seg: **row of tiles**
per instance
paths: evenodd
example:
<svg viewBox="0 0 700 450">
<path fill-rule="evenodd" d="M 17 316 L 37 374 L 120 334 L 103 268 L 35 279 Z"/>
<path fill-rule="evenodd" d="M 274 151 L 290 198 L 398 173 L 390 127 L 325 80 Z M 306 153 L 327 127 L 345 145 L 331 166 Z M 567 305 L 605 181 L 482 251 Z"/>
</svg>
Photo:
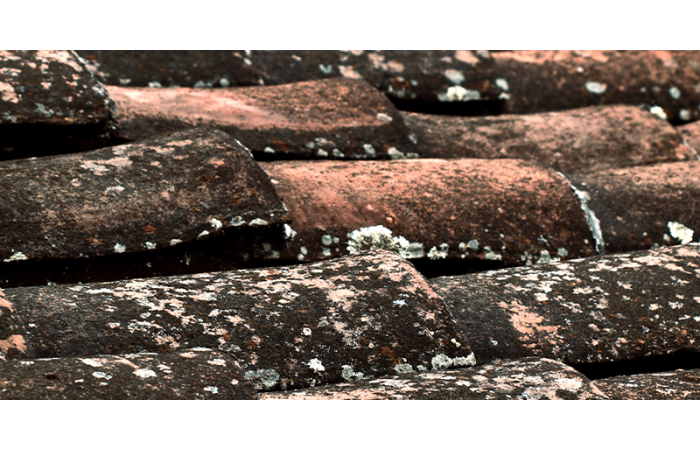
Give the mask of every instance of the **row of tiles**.
<svg viewBox="0 0 700 450">
<path fill-rule="evenodd" d="M 296 390 L 261 393 L 249 377 L 245 376 L 236 362 L 225 353 L 204 348 L 194 348 L 170 353 L 144 353 L 86 358 L 58 358 L 29 360 L 0 363 L 0 399 L 39 399 L 132 400 L 136 399 L 187 400 L 197 399 L 210 400 L 426 400 L 576 400 L 599 399 L 634 400 L 657 399 L 700 399 L 700 371 L 693 370 L 614 377 L 592 381 L 571 367 L 550 359 L 526 358 L 519 360 L 498 360 L 493 363 L 473 368 L 410 373 L 364 380 L 350 370 L 344 383 Z"/>
<path fill-rule="evenodd" d="M 622 362 L 670 354 L 682 350 L 698 351 L 700 332 L 700 299 L 697 280 L 700 273 L 700 244 L 689 245 L 451 277 L 442 277 L 426 281 L 409 262 L 392 252 L 376 250 L 314 264 L 64 286 L 48 286 L 5 289 L 0 298 L 0 350 L 4 359 L 26 361 L 38 358 L 79 358 L 147 352 L 170 352 L 193 347 L 213 348 L 232 356 L 247 378 L 263 391 L 297 389 L 405 373 L 444 370 L 488 363 L 496 359 L 553 358 L 568 364 Z"/>
<path fill-rule="evenodd" d="M 124 278 L 125 272 L 106 273 L 105 267 L 128 266 L 129 277 L 161 275 L 249 266 L 317 261 L 374 248 L 390 249 L 409 259 L 436 262 L 443 260 L 496 262 L 508 265 L 524 265 L 692 242 L 700 221 L 695 205 L 700 175 L 700 161 L 677 162 L 565 176 L 552 170 L 521 160 L 456 159 L 452 160 L 422 159 L 393 161 L 294 161 L 256 162 L 242 144 L 222 131 L 202 128 L 161 135 L 135 143 L 69 155 L 0 162 L 0 224 L 5 231 L 0 238 L 0 256 L 5 286 L 103 280 Z M 92 258 L 84 278 L 70 279 L 35 268 L 29 263 L 44 261 L 76 261 Z M 211 261 L 190 267 L 192 258 Z M 130 256 L 142 259 L 138 268 Z"/>
<path fill-rule="evenodd" d="M 414 104 L 432 104 L 435 111 L 473 111 L 468 107 L 480 101 L 502 102 L 496 110 L 516 114 L 570 109 L 603 104 L 658 105 L 672 120 L 687 121 L 700 119 L 700 83 L 700 51 L 517 51 L 501 52 L 475 51 L 133 51 L 85 51 L 77 52 L 85 58 L 95 74 L 106 84 L 126 86 L 175 86 L 212 87 L 274 85 L 340 76 L 364 80 L 407 108 L 420 107 Z"/>
<path fill-rule="evenodd" d="M 3 113 L 0 122 L 5 128 L 2 138 L 3 159 L 80 151 L 119 142 L 139 140 L 161 132 L 175 131 L 199 125 L 219 128 L 236 137 L 259 158 L 401 159 L 420 156 L 442 158 L 516 158 L 534 160 L 567 173 L 592 171 L 697 158 L 692 145 L 685 145 L 681 134 L 666 122 L 636 106 L 597 106 L 558 113 L 471 118 L 401 113 L 378 91 L 362 80 L 336 78 L 277 86 L 230 89 L 136 88 L 102 85 L 88 73 L 77 56 L 69 52 L 3 52 L 0 56 L 0 68 L 4 78 L 0 96 Z M 680 131 L 689 138 L 697 132 L 698 126 L 689 125 Z M 34 132 L 30 128 L 40 124 L 59 126 Z M 72 130 L 60 139 L 57 130 Z"/>
</svg>

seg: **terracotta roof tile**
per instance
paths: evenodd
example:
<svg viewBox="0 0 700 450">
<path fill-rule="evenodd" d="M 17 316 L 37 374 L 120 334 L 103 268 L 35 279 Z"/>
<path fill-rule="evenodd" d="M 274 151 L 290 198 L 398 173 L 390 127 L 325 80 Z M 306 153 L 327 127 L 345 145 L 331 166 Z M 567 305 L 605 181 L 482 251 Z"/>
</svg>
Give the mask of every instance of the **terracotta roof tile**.
<svg viewBox="0 0 700 450">
<path fill-rule="evenodd" d="M 404 120 L 416 135 L 422 155 L 428 158 L 516 158 L 535 161 L 566 173 L 602 171 L 606 169 L 682 160 L 696 159 L 693 151 L 682 143 L 682 136 L 667 122 L 636 106 L 614 105 L 610 106 L 594 106 L 566 111 L 525 115 L 505 115 L 482 117 L 460 117 L 410 113 L 403 113 Z"/>
<path fill-rule="evenodd" d="M 700 272 L 700 243 L 654 250 L 590 258 L 533 267 L 519 268 L 453 277 L 442 277 L 431 280 L 431 285 L 448 306 L 466 340 L 471 343 L 478 361 L 484 362 L 497 358 L 516 358 L 528 356 L 553 357 L 569 364 L 631 360 L 645 356 L 667 354 L 686 348 L 697 350 L 700 342 L 700 302 L 698 276 Z"/>
<path fill-rule="evenodd" d="M 566 180 L 551 171 L 531 163 L 515 160 L 496 161 L 472 159 L 445 160 L 421 159 L 409 161 L 374 162 L 279 162 L 262 164 L 289 211 L 293 235 L 288 248 L 276 250 L 274 257 L 312 261 L 354 252 L 373 247 L 393 249 L 408 258 L 475 258 L 521 264 L 554 258 L 576 258 L 595 254 L 595 243 L 579 201 Z"/>
<path fill-rule="evenodd" d="M 155 88 L 108 87 L 109 93 L 116 103 L 117 136 L 134 141 L 161 132 L 177 131 L 195 126 L 215 127 L 233 135 L 260 157 L 274 158 L 279 157 L 386 159 L 390 158 L 392 152 L 413 153 L 418 151 L 415 140 L 396 109 L 383 95 L 361 80 L 337 78 L 270 87 L 254 87 L 229 89 Z"/>
<path fill-rule="evenodd" d="M 87 358 L 70 357 L 58 358 L 28 359 L 17 361 L 7 361 L 0 364 L 0 399 L 32 399 L 36 400 L 53 399 L 76 400 L 80 399 L 125 400 L 139 399 L 180 400 L 209 399 L 252 400 L 258 398 L 253 385 L 246 379 L 236 361 L 224 353 L 202 348 L 196 348 L 168 353 L 145 353 L 118 355 L 100 355 Z"/>
<path fill-rule="evenodd" d="M 0 138 L 0 170 L 0 285 L 8 288 L 0 292 L 0 398 L 450 398 L 696 398 L 696 371 L 668 372 L 700 367 L 699 328 L 700 220 L 696 216 L 698 154 L 697 127 L 698 111 L 700 51 L 481 52 L 477 51 L 253 51 L 117 52 L 85 51 L 82 60 L 73 52 L 0 52 Z"/>
</svg>

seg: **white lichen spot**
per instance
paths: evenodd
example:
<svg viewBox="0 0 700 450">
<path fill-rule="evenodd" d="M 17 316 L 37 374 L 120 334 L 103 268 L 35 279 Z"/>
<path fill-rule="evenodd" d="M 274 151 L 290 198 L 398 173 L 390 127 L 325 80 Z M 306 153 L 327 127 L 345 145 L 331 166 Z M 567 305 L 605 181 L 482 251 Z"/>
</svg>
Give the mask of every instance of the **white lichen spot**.
<svg viewBox="0 0 700 450">
<path fill-rule="evenodd" d="M 462 345 L 454 338 L 452 340 L 451 338 L 451 342 L 457 347 L 459 347 Z"/>
<path fill-rule="evenodd" d="M 677 87 L 673 86 L 669 88 L 669 94 L 672 98 L 676 100 L 680 99 L 681 95 L 681 91 Z"/>
<path fill-rule="evenodd" d="M 160 82 L 156 81 L 152 81 L 148 83 L 148 87 L 151 88 L 162 88 L 162 86 Z"/>
<path fill-rule="evenodd" d="M 317 157 L 322 158 L 328 157 L 328 152 L 322 149 L 319 149 L 316 154 Z"/>
<path fill-rule="evenodd" d="M 444 243 L 439 246 L 439 250 L 435 245 L 430 250 L 427 256 L 432 260 L 442 259 L 446 259 L 448 255 L 449 251 L 449 244 Z"/>
<path fill-rule="evenodd" d="M 586 90 L 592 94 L 601 95 L 605 92 L 607 88 L 606 84 L 594 81 L 586 81 L 585 86 Z"/>
<path fill-rule="evenodd" d="M 691 229 L 678 222 L 669 221 L 667 224 L 669 230 L 672 237 L 681 241 L 681 244 L 685 245 L 692 242 L 694 231 Z"/>
<path fill-rule="evenodd" d="M 28 258 L 24 253 L 20 252 L 16 252 L 8 258 L 3 260 L 5 261 L 3 262 L 8 262 L 24 260 L 28 260 Z"/>
<path fill-rule="evenodd" d="M 406 155 L 402 152 L 393 147 L 392 147 L 388 149 L 387 153 L 392 160 L 395 160 L 406 159 Z"/>
<path fill-rule="evenodd" d="M 679 112 L 679 118 L 683 121 L 690 121 L 691 119 L 691 114 L 689 110 L 687 109 L 681 109 Z"/>
<path fill-rule="evenodd" d="M 540 251 L 540 255 L 537 261 L 537 264 L 543 264 L 550 263 L 552 260 L 551 256 L 547 249 L 545 249 Z"/>
<path fill-rule="evenodd" d="M 291 228 L 288 224 L 284 224 L 284 234 L 285 240 L 289 240 L 292 239 L 296 236 L 297 232 Z"/>
<path fill-rule="evenodd" d="M 102 378 L 108 380 L 112 378 L 112 375 L 97 371 L 95 372 L 93 372 L 92 375 L 97 378 Z"/>
<path fill-rule="evenodd" d="M 386 122 L 390 122 L 394 119 L 392 117 L 384 113 L 378 113 L 376 116 L 377 120 L 383 121 Z"/>
<path fill-rule="evenodd" d="M 568 254 L 568 250 L 562 247 L 560 247 L 557 251 L 558 256 L 562 257 L 563 258 L 567 257 L 569 253 Z"/>
<path fill-rule="evenodd" d="M 399 300 L 395 300 L 392 302 L 393 306 L 397 306 L 401 307 L 402 306 L 406 306 L 406 301 L 402 299 L 397 299 Z"/>
<path fill-rule="evenodd" d="M 280 375 L 272 369 L 263 369 L 255 371 L 247 372 L 245 374 L 246 379 L 251 380 L 259 380 L 260 382 L 261 388 L 268 389 L 272 389 L 276 385 L 280 378 Z"/>
<path fill-rule="evenodd" d="M 213 360 L 208 360 L 207 363 L 211 365 L 222 366 L 226 366 L 226 361 L 223 359 L 211 359 Z"/>
<path fill-rule="evenodd" d="M 654 311 L 659 309 L 659 305 L 657 304 L 650 304 L 649 306 L 649 310 L 652 311 Z"/>
<path fill-rule="evenodd" d="M 148 250 L 152 250 L 156 249 L 157 245 L 154 243 L 150 242 L 146 242 L 145 245 L 145 246 Z"/>
<path fill-rule="evenodd" d="M 218 392 L 218 388 L 214 386 L 207 386 L 202 389 L 205 391 L 210 392 L 213 394 L 217 394 Z"/>
<path fill-rule="evenodd" d="M 115 243 L 114 249 L 115 253 L 124 253 L 126 249 L 125 245 L 124 245 L 117 243 L 116 245 Z"/>
<path fill-rule="evenodd" d="M 268 224 L 268 222 L 262 219 L 258 218 L 254 219 L 255 220 L 250 221 L 250 225 L 259 226 L 267 226 Z"/>
<path fill-rule="evenodd" d="M 323 249 L 322 247 L 322 256 L 327 257 L 331 256 L 332 254 L 331 249 L 329 248 L 324 247 Z"/>
<path fill-rule="evenodd" d="M 374 148 L 371 144 L 364 144 L 363 147 L 363 149 L 367 155 L 371 156 L 375 156 L 376 154 L 376 152 Z"/>
<path fill-rule="evenodd" d="M 668 304 L 671 308 L 672 309 L 679 309 L 683 307 L 683 304 L 679 302 L 668 302 Z"/>
<path fill-rule="evenodd" d="M 667 115 L 661 106 L 654 106 L 649 109 L 650 113 L 654 115 L 663 120 L 667 120 Z"/>
<path fill-rule="evenodd" d="M 170 246 L 174 246 L 182 243 L 182 240 L 178 239 L 172 239 L 169 244 Z"/>
<path fill-rule="evenodd" d="M 449 69 L 444 72 L 444 76 L 454 85 L 459 85 L 463 82 L 465 81 L 465 77 L 463 73 L 461 71 L 453 69 Z"/>
<path fill-rule="evenodd" d="M 211 218 L 210 221 L 210 223 L 213 228 L 220 229 L 223 225 L 223 223 L 219 220 L 216 218 Z"/>
<path fill-rule="evenodd" d="M 410 242 L 402 236 L 396 237 L 392 237 L 392 231 L 381 225 L 364 227 L 359 230 L 355 230 L 348 234 L 349 241 L 347 247 L 348 253 L 353 254 L 364 250 L 373 249 L 383 249 L 395 252 L 405 258 L 411 258 L 422 257 L 424 253 L 422 244 Z"/>
<path fill-rule="evenodd" d="M 411 364 L 403 363 L 405 364 L 397 364 L 394 366 L 394 370 L 399 374 L 412 373 L 414 372 Z"/>
<path fill-rule="evenodd" d="M 476 364 L 475 356 L 472 351 L 467 357 L 457 357 L 453 359 L 449 357 L 445 354 L 439 354 L 431 359 L 431 363 L 434 370 L 444 370 L 449 368 L 453 366 L 457 367 L 466 366 L 472 366 Z"/>
<path fill-rule="evenodd" d="M 342 365 L 342 371 L 341 375 L 345 380 L 349 381 L 356 380 L 354 381 L 361 380 L 365 377 L 363 372 L 355 372 L 352 367 L 353 366 L 347 365 Z"/>
<path fill-rule="evenodd" d="M 156 372 L 150 369 L 138 369 L 133 372 L 133 374 L 141 378 L 157 377 L 157 376 Z"/>
<path fill-rule="evenodd" d="M 302 334 L 306 336 L 310 336 L 312 334 L 312 330 L 310 328 L 306 327 L 302 329 Z"/>
<path fill-rule="evenodd" d="M 484 254 L 485 259 L 490 260 L 502 260 L 502 255 L 498 254 L 497 254 L 488 246 L 484 246 L 484 248 L 485 256 Z"/>
<path fill-rule="evenodd" d="M 101 367 L 103 366 L 103 362 L 101 362 L 101 361 L 89 358 L 85 358 L 87 359 L 81 359 L 81 363 L 82 361 L 83 363 L 93 367 Z"/>
<path fill-rule="evenodd" d="M 328 246 L 332 245 L 333 241 L 333 237 L 331 235 L 325 234 L 327 235 L 323 235 L 321 239 L 323 247 L 324 246 Z"/>
<path fill-rule="evenodd" d="M 333 66 L 331 65 L 329 65 L 319 64 L 319 70 L 326 75 L 330 75 L 331 74 L 333 70 Z"/>
<path fill-rule="evenodd" d="M 479 246 L 479 243 L 477 239 L 471 239 L 467 244 L 467 248 L 468 248 L 475 251 L 478 250 Z"/>
<path fill-rule="evenodd" d="M 322 364 L 320 360 L 316 358 L 312 358 L 307 364 L 312 370 L 317 371 L 325 371 L 325 367 Z"/>
<path fill-rule="evenodd" d="M 450 86 L 445 93 L 438 94 L 438 101 L 449 102 L 481 100 L 480 92 L 476 90 L 467 89 L 461 86 Z"/>
<path fill-rule="evenodd" d="M 265 147 L 263 151 L 265 153 L 270 154 L 274 154 L 275 152 L 275 150 L 270 147 Z"/>
<path fill-rule="evenodd" d="M 197 239 L 201 239 L 204 238 L 209 235 L 209 232 L 207 230 L 203 230 L 197 237 Z"/>
<path fill-rule="evenodd" d="M 503 78 L 497 78 L 495 81 L 496 86 L 502 90 L 503 91 L 507 91 L 509 90 L 509 86 L 507 82 L 508 81 Z"/>
</svg>

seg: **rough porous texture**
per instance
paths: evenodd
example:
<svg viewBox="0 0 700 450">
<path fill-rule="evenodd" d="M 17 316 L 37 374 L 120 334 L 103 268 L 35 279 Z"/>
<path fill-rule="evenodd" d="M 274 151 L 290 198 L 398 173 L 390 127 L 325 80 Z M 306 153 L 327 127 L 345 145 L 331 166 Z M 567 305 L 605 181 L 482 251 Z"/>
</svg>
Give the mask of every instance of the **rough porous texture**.
<svg viewBox="0 0 700 450">
<path fill-rule="evenodd" d="M 568 364 L 633 360 L 644 356 L 664 355 L 683 349 L 700 350 L 700 247 L 700 243 L 662 249 L 599 257 L 533 267 L 508 269 L 458 277 L 443 277 L 431 280 L 430 284 L 445 302 L 474 351 L 478 361 L 485 362 L 497 358 L 515 358 L 529 356 L 557 358 Z"/>
<path fill-rule="evenodd" d="M 601 171 L 606 169 L 682 160 L 695 159 L 694 152 L 683 143 L 683 137 L 667 122 L 636 106 L 615 105 L 611 106 L 597 106 L 561 112 L 520 115 L 503 115 L 477 118 L 408 113 L 402 114 L 406 123 L 417 136 L 422 155 L 429 158 L 515 158 L 536 161 L 566 173 Z"/>
<path fill-rule="evenodd" d="M 149 399 L 172 400 L 216 399 L 240 400 L 257 399 L 257 393 L 252 384 L 246 379 L 236 361 L 223 353 L 203 348 L 195 348 L 190 350 L 167 353 L 145 353 L 118 355 L 103 355 L 87 358 L 62 358 L 32 359 L 0 363 L 0 399 L 35 400 L 53 399 L 58 400 L 145 400 Z"/>
<path fill-rule="evenodd" d="M 277 162 L 260 164 L 272 179 L 278 193 L 289 210 L 291 243 L 287 249 L 272 249 L 262 256 L 268 259 L 283 258 L 310 261 L 356 252 L 368 248 L 383 248 L 395 251 L 407 258 L 456 259 L 474 258 L 520 264 L 548 261 L 552 258 L 575 258 L 595 255 L 595 243 L 579 201 L 565 179 L 532 163 L 514 160 L 444 160 L 423 159 L 411 161 L 372 162 Z"/>
<path fill-rule="evenodd" d="M 622 400 L 700 400 L 700 370 L 680 370 L 672 372 L 645 374 L 613 377 L 594 381 L 592 385 L 609 399 Z"/>
<path fill-rule="evenodd" d="M 86 285 L 5 289 L 4 307 L 11 311 L 10 319 L 23 321 L 24 333 L 17 335 L 16 321 L 11 331 L 0 330 L 9 337 L 2 341 L 4 346 L 15 348 L 6 357 L 55 357 L 129 353 L 141 351 L 172 351 L 180 348 L 203 347 L 219 349 L 234 357 L 257 388 L 266 390 L 296 388 L 398 373 L 473 365 L 475 361 L 467 343 L 463 342 L 449 313 L 421 275 L 405 260 L 390 252 L 379 250 L 326 262 L 300 266 L 125 281 Z"/>
<path fill-rule="evenodd" d="M 261 158 L 295 157 L 300 158 L 330 158 L 389 159 L 394 152 L 418 155 L 414 137 L 405 125 L 398 111 L 382 94 L 361 80 L 338 78 L 270 87 L 258 87 L 219 89 L 109 87 L 110 96 L 116 101 L 118 136 L 130 140 L 137 140 L 159 132 L 173 131 L 195 126 L 209 126 L 218 128 L 234 136 Z"/>
<path fill-rule="evenodd" d="M 401 375 L 370 380 L 341 383 L 332 386 L 306 389 L 281 393 L 267 393 L 260 395 L 263 400 L 285 399 L 294 400 L 481 400 L 537 400 L 541 399 L 554 400 L 579 400 L 600 398 L 600 392 L 594 388 L 586 377 L 572 368 L 563 364 L 549 359 L 526 358 L 518 361 L 495 361 L 490 364 L 468 369 Z"/>
<path fill-rule="evenodd" d="M 75 258 L 154 250 L 215 235 L 231 228 L 256 227 L 284 223 L 287 219 L 285 210 L 268 178 L 242 145 L 219 130 L 199 129 L 159 136 L 136 143 L 75 154 L 0 163 L 0 228 L 4 231 L 0 237 L 0 265 L 35 258 Z"/>
<path fill-rule="evenodd" d="M 601 230 L 605 252 L 613 253 L 643 249 L 664 245 L 672 245 L 697 241 L 700 230 L 700 161 L 672 163 L 604 171 L 587 174 L 574 174 L 569 177 L 571 181 L 585 198 L 588 207 L 594 214 Z"/>
</svg>

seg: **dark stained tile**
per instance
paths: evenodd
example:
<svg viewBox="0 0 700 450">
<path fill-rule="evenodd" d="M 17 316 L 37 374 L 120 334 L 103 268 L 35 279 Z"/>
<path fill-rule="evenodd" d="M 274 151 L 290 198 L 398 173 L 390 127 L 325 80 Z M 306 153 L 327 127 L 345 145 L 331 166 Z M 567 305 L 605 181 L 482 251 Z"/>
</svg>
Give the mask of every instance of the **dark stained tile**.
<svg viewBox="0 0 700 450">
<path fill-rule="evenodd" d="M 557 358 L 568 364 L 595 362 L 627 361 L 647 356 L 664 355 L 683 349 L 698 350 L 700 341 L 700 281 L 700 244 L 692 244 L 647 251 L 596 257 L 526 268 L 515 268 L 457 277 L 442 277 L 431 280 L 430 284 L 447 305 L 480 363 L 497 358 L 516 358 L 530 356 Z"/>
<path fill-rule="evenodd" d="M 497 360 L 490 364 L 466 369 L 398 375 L 370 380 L 350 381 L 333 385 L 292 391 L 265 393 L 260 396 L 264 400 L 457 400 L 571 400 L 600 399 L 600 392 L 591 386 L 591 382 L 583 375 L 570 367 L 551 359 L 525 358 L 521 360 Z"/>
<path fill-rule="evenodd" d="M 202 348 L 196 348 L 170 353 L 145 353 L 118 355 L 103 355 L 87 358 L 76 358 L 72 357 L 8 361 L 0 363 L 0 399 L 41 400 L 51 399 L 72 400 L 86 399 L 119 400 L 145 400 L 149 399 L 174 400 L 217 399 L 236 400 L 257 399 L 257 392 L 245 377 L 235 360 L 220 352 Z"/>
<path fill-rule="evenodd" d="M 98 146 L 108 138 L 114 110 L 114 105 L 101 83 L 97 81 L 74 52 L 68 51 L 13 51 L 1 50 L 0 55 L 0 160 L 71 151 L 79 151 Z M 44 146 L 52 147 L 45 150 Z"/>
<path fill-rule="evenodd" d="M 338 51 L 328 50 L 272 51 L 102 51 L 87 50 L 78 52 L 90 62 L 97 76 L 104 82 L 111 85 L 138 86 L 165 86 L 218 87 L 256 85 L 275 85 L 328 78 L 342 77 L 365 80 L 394 99 L 430 102 L 465 102 L 479 100 L 496 100 L 504 91 L 498 84 L 493 61 L 488 51 Z"/>
<path fill-rule="evenodd" d="M 155 250 L 214 236 L 227 230 L 256 227 L 264 232 L 268 225 L 280 225 L 287 220 L 286 212 L 267 176 L 240 143 L 223 132 L 209 129 L 196 129 L 156 137 L 136 143 L 77 154 L 0 162 L 0 228 L 5 230 L 0 238 L 0 265 L 32 259 L 89 257 Z"/>
<path fill-rule="evenodd" d="M 665 245 L 673 245 L 697 240 L 698 236 L 693 236 L 695 230 L 700 230 L 700 161 L 690 161 L 602 171 L 588 174 L 573 174 L 568 177 L 586 200 L 587 206 L 598 222 L 604 244 L 604 251 L 610 253 L 630 251 Z"/>
<path fill-rule="evenodd" d="M 609 106 L 594 106 L 566 111 L 525 115 L 505 115 L 475 118 L 408 113 L 402 114 L 406 123 L 417 136 L 422 156 L 429 158 L 485 158 L 489 159 L 512 158 L 536 161 L 544 165 L 566 173 L 591 172 L 607 169 L 674 161 L 695 159 L 693 152 L 683 142 L 682 136 L 667 122 L 636 106 L 613 105 Z"/>
<path fill-rule="evenodd" d="M 174 131 L 195 126 L 208 126 L 217 128 L 231 134 L 254 152 L 258 158 L 274 159 L 281 157 L 342 159 L 347 158 L 372 159 L 388 159 L 394 154 L 408 154 L 418 152 L 414 137 L 405 125 L 398 111 L 382 94 L 362 80 L 337 78 L 268 87 L 254 87 L 221 89 L 108 87 L 109 93 L 116 103 L 117 136 L 130 140 L 138 140 L 156 133 Z"/>
<path fill-rule="evenodd" d="M 548 261 L 552 258 L 578 258 L 595 254 L 595 243 L 579 201 L 566 180 L 552 171 L 524 161 L 464 159 L 453 160 L 421 159 L 420 160 L 363 162 L 315 162 L 289 161 L 260 164 L 273 181 L 278 193 L 289 210 L 291 242 L 287 248 L 263 248 L 262 258 L 313 261 L 360 251 L 367 248 L 383 248 L 397 252 L 406 258 L 457 259 L 472 258 L 518 264 Z"/>
<path fill-rule="evenodd" d="M 77 53 L 85 60 L 89 67 L 102 82 L 109 85 L 143 87 L 153 86 L 172 87 L 188 86 L 208 87 L 248 86 L 260 84 L 260 78 L 256 70 L 246 63 L 244 51 L 181 51 L 171 50 L 167 51 L 149 50 L 78 50 Z"/>
<path fill-rule="evenodd" d="M 163 352 L 192 347 L 209 347 L 225 352 L 237 360 L 249 380 L 260 390 L 297 388 L 404 372 L 474 365 L 475 361 L 467 343 L 463 342 L 446 307 L 411 264 L 391 252 L 376 250 L 359 255 L 308 265 L 135 280 L 85 285 L 18 288 L 5 290 L 3 303 L 13 310 L 12 317 L 21 320 L 24 332 L 18 335 L 16 329 L 0 332 L 13 338 L 1 342 L 11 345 L 21 341 L 24 352 L 7 353 L 7 357 L 54 357 L 133 353 L 141 351 Z"/>
<path fill-rule="evenodd" d="M 697 108 L 700 101 L 700 91 L 697 87 L 700 70 L 700 52 L 694 51 L 513 51 L 493 53 L 499 76 L 505 80 L 509 87 L 510 100 L 506 102 L 506 110 L 516 114 L 563 110 L 595 105 L 625 104 L 632 105 L 643 105 L 660 115 L 674 122 L 697 120 L 700 116 Z"/>
</svg>

